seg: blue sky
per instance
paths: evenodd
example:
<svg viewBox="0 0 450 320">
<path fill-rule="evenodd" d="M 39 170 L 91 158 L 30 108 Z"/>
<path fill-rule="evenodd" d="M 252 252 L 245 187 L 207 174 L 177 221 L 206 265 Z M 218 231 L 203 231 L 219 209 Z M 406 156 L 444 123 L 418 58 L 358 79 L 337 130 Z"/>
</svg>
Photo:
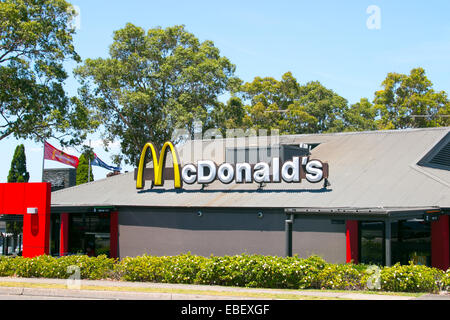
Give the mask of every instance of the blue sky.
<svg viewBox="0 0 450 320">
<path fill-rule="evenodd" d="M 182 24 L 202 41 L 211 39 L 222 53 L 236 65 L 236 75 L 245 81 L 250 81 L 256 76 L 270 76 L 279 79 L 284 72 L 291 71 L 300 83 L 317 80 L 347 99 L 351 103 L 357 102 L 362 96 L 371 99 L 388 72 L 408 73 L 412 68 L 423 67 L 436 90 L 450 91 L 450 1 L 397 1 L 362 0 L 340 1 L 325 0 L 313 1 L 230 1 L 223 2 L 203 1 L 155 1 L 133 0 L 124 1 L 88 0 L 70 1 L 80 9 L 79 28 L 74 38 L 75 48 L 82 58 L 106 57 L 112 40 L 113 31 L 122 28 L 128 22 L 147 29 L 158 26 L 165 27 Z M 42 146 L 33 142 L 10 138 L 0 142 L 3 157 L 0 158 L 0 181 L 5 183 L 14 149 L 18 143 L 25 143 L 28 170 L 31 176 L 30 181 L 37 182 L 41 180 Z M 380 29 L 369 29 L 366 23 L 373 13 L 367 13 L 367 8 L 372 5 L 378 6 L 380 14 Z M 98 141 L 99 136 L 91 135 L 93 149 L 103 161 L 110 163 L 111 152 L 104 152 Z M 77 83 L 72 77 L 65 82 L 69 94 L 76 94 Z M 104 178 L 108 171 L 94 166 L 94 175 L 96 179 Z M 65 167 L 65 165 L 52 161 L 46 161 L 45 168 Z M 66 64 L 70 74 L 74 64 Z M 68 150 L 75 155 L 80 155 L 76 150 Z M 56 141 L 48 141 L 58 147 Z M 131 166 L 124 169 L 132 170 Z"/>
</svg>

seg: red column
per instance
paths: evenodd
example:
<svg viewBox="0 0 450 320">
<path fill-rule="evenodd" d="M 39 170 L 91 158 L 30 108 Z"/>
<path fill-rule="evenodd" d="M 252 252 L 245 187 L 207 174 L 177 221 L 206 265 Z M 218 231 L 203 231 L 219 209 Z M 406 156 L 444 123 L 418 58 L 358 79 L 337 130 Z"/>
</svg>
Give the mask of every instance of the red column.
<svg viewBox="0 0 450 320">
<path fill-rule="evenodd" d="M 354 220 L 347 220 L 346 223 L 346 262 L 349 263 L 353 262 L 354 263 L 358 263 L 359 261 L 359 250 L 358 245 L 359 241 L 358 226 L 358 221 Z"/>
<path fill-rule="evenodd" d="M 0 212 L 3 214 L 23 215 L 23 251 L 22 255 L 25 257 L 33 257 L 49 253 L 50 221 L 51 189 L 50 183 L 6 183 L 0 185 Z M 37 209 L 37 213 L 27 212 L 30 208 L 32 212 Z"/>
<path fill-rule="evenodd" d="M 110 213 L 110 257 L 113 258 L 117 258 L 118 256 L 118 211 L 114 211 Z"/>
<path fill-rule="evenodd" d="M 67 213 L 62 213 L 60 216 L 60 256 L 64 256 L 68 254 L 68 250 L 69 230 L 69 225 L 68 227 L 69 221 L 69 214 Z"/>
<path fill-rule="evenodd" d="M 438 221 L 431 222 L 431 261 L 432 267 L 438 268 L 443 270 L 447 270 L 450 266 L 450 232 L 449 215 L 441 215 Z"/>
</svg>

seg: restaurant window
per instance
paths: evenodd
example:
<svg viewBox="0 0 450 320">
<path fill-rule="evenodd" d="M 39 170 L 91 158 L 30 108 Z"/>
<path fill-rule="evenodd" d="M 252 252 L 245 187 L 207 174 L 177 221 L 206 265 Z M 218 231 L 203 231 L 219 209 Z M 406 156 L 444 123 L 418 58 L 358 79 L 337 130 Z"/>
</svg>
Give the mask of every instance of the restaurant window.
<svg viewBox="0 0 450 320">
<path fill-rule="evenodd" d="M 400 264 L 405 265 L 411 261 L 416 264 L 431 266 L 431 227 L 429 222 L 426 222 L 422 219 L 413 219 L 409 220 L 403 220 L 392 222 L 392 262 L 395 263 L 400 262 Z"/>
<path fill-rule="evenodd" d="M 96 256 L 104 254 L 108 256 L 110 255 L 110 217 L 109 213 L 71 213 L 69 216 L 69 254 L 85 254 L 91 256 Z"/>
<path fill-rule="evenodd" d="M 360 240 L 359 251 L 360 263 L 367 264 L 384 265 L 384 222 L 369 221 L 359 222 L 359 231 L 360 235 L 359 240 Z"/>
</svg>

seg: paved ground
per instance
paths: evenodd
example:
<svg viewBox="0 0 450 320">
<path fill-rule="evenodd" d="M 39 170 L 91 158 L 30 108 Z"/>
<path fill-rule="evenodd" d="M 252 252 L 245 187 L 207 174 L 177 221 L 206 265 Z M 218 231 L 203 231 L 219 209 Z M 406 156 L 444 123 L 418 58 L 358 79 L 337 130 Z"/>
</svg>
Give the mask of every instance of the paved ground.
<svg viewBox="0 0 450 320">
<path fill-rule="evenodd" d="M 0 300 L 41 299 L 45 300 L 60 299 L 107 299 L 158 300 L 224 300 L 231 299 L 235 300 L 246 299 L 290 299 L 294 298 L 305 299 L 340 299 L 363 300 L 450 300 L 450 294 L 433 295 L 429 294 L 419 297 L 392 295 L 359 293 L 351 291 L 345 292 L 288 290 L 244 288 L 200 285 L 194 285 L 172 284 L 129 282 L 102 280 L 80 280 L 76 283 L 61 279 L 12 278 L 0 277 Z M 51 288 L 39 288 L 39 286 L 47 286 Z M 137 292 L 140 290 L 146 290 L 146 292 Z M 290 296 L 282 297 L 286 294 Z"/>
</svg>

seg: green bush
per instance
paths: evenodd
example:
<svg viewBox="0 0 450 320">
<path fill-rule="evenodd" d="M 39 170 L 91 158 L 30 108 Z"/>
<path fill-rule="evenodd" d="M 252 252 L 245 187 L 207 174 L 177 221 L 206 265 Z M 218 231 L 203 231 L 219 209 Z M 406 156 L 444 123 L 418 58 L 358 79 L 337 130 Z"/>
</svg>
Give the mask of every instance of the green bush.
<svg viewBox="0 0 450 320">
<path fill-rule="evenodd" d="M 205 262 L 197 275 L 195 283 L 200 284 L 253 287 L 276 288 L 291 288 L 295 289 L 316 287 L 317 280 L 316 278 L 317 272 L 325 266 L 326 262 L 321 258 L 314 256 L 307 259 L 301 259 L 297 257 L 291 257 L 285 258 L 274 256 L 251 255 L 241 254 L 241 255 L 217 257 L 212 256 Z"/>
<path fill-rule="evenodd" d="M 361 272 L 352 264 L 328 264 L 324 269 L 319 272 L 318 277 L 319 285 L 321 289 L 330 289 L 353 290 L 359 290 L 364 289 L 364 285 L 362 281 L 363 276 L 363 272 Z"/>
<path fill-rule="evenodd" d="M 175 256 L 157 256 L 147 255 L 125 258 L 120 261 L 108 258 L 104 255 L 93 257 L 82 255 L 60 257 L 40 256 L 34 258 L 14 257 L 0 257 L 0 276 L 34 277 L 67 279 L 72 275 L 71 265 L 79 268 L 80 279 L 112 279 L 128 281 L 197 284 L 250 287 L 298 289 L 325 289 L 358 290 L 363 289 L 404 292 L 433 292 L 450 289 L 450 269 L 445 272 L 429 267 L 411 264 L 407 265 L 397 264 L 391 267 L 377 267 L 364 265 L 344 264 L 331 264 L 316 255 L 305 259 L 297 257 L 282 257 L 244 254 L 231 256 L 217 256 L 203 257 L 188 253 Z"/>
<path fill-rule="evenodd" d="M 16 259 L 12 257 L 0 256 L 0 276 L 12 276 L 15 274 L 16 266 Z"/>
<path fill-rule="evenodd" d="M 171 283 L 181 283 L 190 284 L 194 283 L 197 275 L 207 260 L 207 258 L 200 256 L 192 255 L 189 253 L 176 256 L 169 257 L 165 260 L 164 277 L 164 282 Z"/>
<path fill-rule="evenodd" d="M 193 283 L 197 274 L 207 258 L 199 256 L 192 255 L 190 253 L 176 256 L 155 256 L 145 255 L 131 258 L 129 257 L 123 259 L 116 265 L 115 272 L 119 274 L 120 278 L 127 281 L 155 282 L 172 283 Z"/>
<path fill-rule="evenodd" d="M 164 279 L 161 276 L 163 269 L 162 257 L 143 255 L 144 256 L 133 257 L 135 258 L 127 257 L 121 260 L 115 267 L 115 272 L 119 274 L 121 279 L 128 281 L 151 282 L 160 282 Z"/>
<path fill-rule="evenodd" d="M 0 276 L 36 277 L 45 278 L 53 278 L 66 279 L 70 277 L 73 271 L 70 271 L 69 266 L 75 266 L 79 268 L 81 279 L 100 279 L 109 277 L 114 268 L 115 260 L 110 259 L 103 255 L 97 257 L 79 256 L 50 257 L 46 255 L 42 255 L 34 258 L 14 257 L 2 257 L 0 260 Z"/>
<path fill-rule="evenodd" d="M 443 275 L 441 281 L 441 286 L 442 290 L 450 291 L 450 267 Z"/>
<path fill-rule="evenodd" d="M 408 265 L 400 265 L 398 263 L 391 267 L 384 267 L 381 271 L 381 288 L 383 291 L 402 292 L 436 292 L 440 290 L 441 282 L 443 274 L 443 271 L 437 269 L 419 265 L 414 265 L 411 263 Z"/>
</svg>

